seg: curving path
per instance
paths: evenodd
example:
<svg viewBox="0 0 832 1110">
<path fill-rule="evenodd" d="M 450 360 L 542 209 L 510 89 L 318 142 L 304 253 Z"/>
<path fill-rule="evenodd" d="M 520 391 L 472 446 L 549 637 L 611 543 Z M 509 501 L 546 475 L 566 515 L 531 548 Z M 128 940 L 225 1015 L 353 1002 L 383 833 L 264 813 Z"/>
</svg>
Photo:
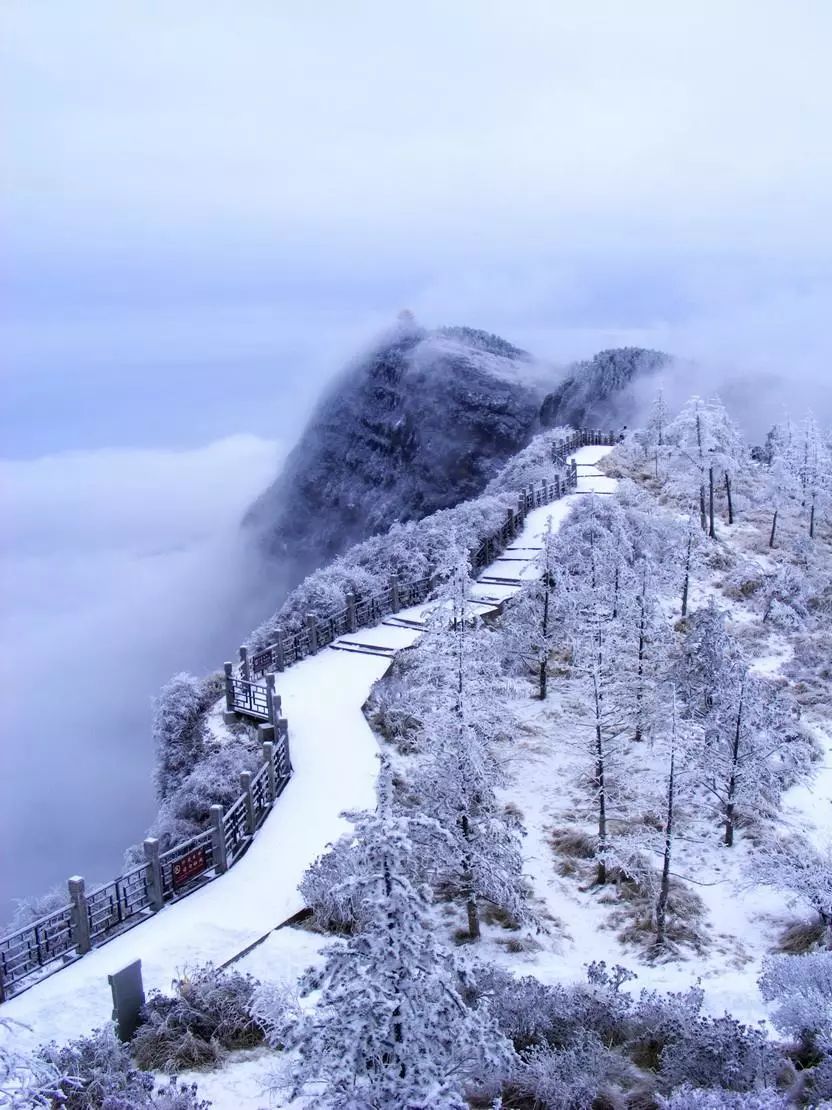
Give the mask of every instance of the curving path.
<svg viewBox="0 0 832 1110">
<path fill-rule="evenodd" d="M 229 872 L 4 1004 L 1 1016 L 28 1024 L 30 1030 L 21 1037 L 34 1043 L 54 1039 L 62 1043 L 110 1020 L 112 1004 L 107 975 L 141 958 L 145 989 L 167 989 L 185 967 L 209 961 L 219 965 L 232 959 L 303 907 L 297 888 L 303 873 L 327 845 L 349 827 L 340 813 L 374 806 L 377 743 L 361 711 L 371 686 L 389 669 L 390 657 L 353 650 L 325 650 L 293 666 L 277 679 L 289 727 L 294 776 L 246 854 Z M 550 516 L 556 529 L 582 492 L 612 492 L 616 484 L 593 466 L 611 447 L 585 447 L 575 452 L 579 478 L 577 492 L 529 513 L 523 530 L 507 551 L 482 573 L 474 594 L 487 611 L 515 592 L 534 572 L 531 565 Z M 420 634 L 418 627 L 402 627 L 396 620 L 410 620 L 418 626 L 424 606 L 420 606 L 344 638 L 353 644 L 381 646 L 397 651 L 413 643 Z M 215 727 L 221 728 L 221 705 Z"/>
</svg>

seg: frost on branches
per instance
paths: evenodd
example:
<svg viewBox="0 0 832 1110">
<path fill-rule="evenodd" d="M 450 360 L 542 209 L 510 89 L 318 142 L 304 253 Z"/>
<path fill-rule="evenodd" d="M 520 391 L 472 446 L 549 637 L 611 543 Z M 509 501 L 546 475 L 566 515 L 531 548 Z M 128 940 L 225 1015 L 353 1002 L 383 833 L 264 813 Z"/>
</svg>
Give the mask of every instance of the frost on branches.
<svg viewBox="0 0 832 1110">
<path fill-rule="evenodd" d="M 329 948 L 323 972 L 309 973 L 305 988 L 320 992 L 314 1008 L 298 1025 L 288 1041 L 300 1054 L 294 1077 L 294 1094 L 305 1093 L 312 1107 L 426 1110 L 436 1107 L 465 1110 L 464 1090 L 468 1082 L 504 1067 L 511 1054 L 510 1045 L 499 1033 L 484 1004 L 469 1006 L 463 997 L 467 974 L 454 957 L 435 943 L 427 914 L 430 899 L 426 889 L 413 880 L 415 844 L 413 819 L 393 812 L 389 769 L 382 768 L 378 810 L 356 820 L 356 859 L 343 896 L 358 907 L 359 929 L 343 943 Z"/>
</svg>

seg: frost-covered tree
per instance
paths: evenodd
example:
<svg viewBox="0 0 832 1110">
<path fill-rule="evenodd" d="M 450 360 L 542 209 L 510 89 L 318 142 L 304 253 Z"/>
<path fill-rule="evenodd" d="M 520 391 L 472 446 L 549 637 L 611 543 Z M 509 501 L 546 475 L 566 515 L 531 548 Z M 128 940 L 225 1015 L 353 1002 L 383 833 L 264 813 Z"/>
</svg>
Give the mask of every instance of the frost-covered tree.
<svg viewBox="0 0 832 1110">
<path fill-rule="evenodd" d="M 220 695 L 221 686 L 215 675 L 203 680 L 184 672 L 173 677 L 163 688 L 156 700 L 153 727 L 153 736 L 156 752 L 155 783 L 158 800 L 163 801 L 170 796 L 206 754 L 204 713 Z"/>
<path fill-rule="evenodd" d="M 415 845 L 412 820 L 393 811 L 388 770 L 382 770 L 378 810 L 357 820 L 355 830 L 359 861 L 349 880 L 349 899 L 359 907 L 360 928 L 344 942 L 328 949 L 323 972 L 310 972 L 304 986 L 321 991 L 315 1005 L 289 1036 L 288 1045 L 298 1050 L 298 1063 L 294 1073 L 294 1094 L 305 1093 L 310 1106 L 421 1110 L 437 1107 L 465 1109 L 465 1084 L 492 1069 L 503 1069 L 512 1054 L 484 1005 L 469 1005 L 463 997 L 466 974 L 460 962 L 436 944 L 428 918 L 428 892 L 413 880 Z"/>
<path fill-rule="evenodd" d="M 772 756 L 788 743 L 790 734 L 786 726 L 787 711 L 766 683 L 750 673 L 736 645 L 725 628 L 724 614 L 712 603 L 691 617 L 676 667 L 676 677 L 685 701 L 685 713 L 702 726 L 701 739 L 691 757 L 702 785 L 715 805 L 724 826 L 724 843 L 733 846 L 738 812 L 772 808 L 779 793 L 778 777 Z"/>
<path fill-rule="evenodd" d="M 479 904 L 482 899 L 495 903 L 519 920 L 525 916 L 518 822 L 505 811 L 495 792 L 504 779 L 494 744 L 506 730 L 505 709 L 499 697 L 500 684 L 499 661 L 493 633 L 483 627 L 476 605 L 471 602 L 471 580 L 467 559 L 456 559 L 450 566 L 425 635 L 415 651 L 416 666 L 411 670 L 416 712 L 420 722 L 416 744 L 422 758 L 412 786 L 422 808 L 445 828 L 449 839 L 430 838 L 422 848 L 436 880 L 448 885 L 464 900 L 470 939 L 479 938 Z"/>
<path fill-rule="evenodd" d="M 714 504 L 719 489 L 724 484 L 729 511 L 729 518 L 733 523 L 733 508 L 731 478 L 736 471 L 745 466 L 745 452 L 739 430 L 718 398 L 703 399 L 693 396 L 666 429 L 666 437 L 670 447 L 670 486 L 687 501 L 692 499 L 698 502 L 701 529 L 715 538 Z"/>
<path fill-rule="evenodd" d="M 667 446 L 666 437 L 666 430 L 671 421 L 671 415 L 663 392 L 660 388 L 653 400 L 643 429 L 636 433 L 636 438 L 644 451 L 645 457 L 652 460 L 655 478 L 660 479 L 660 463 L 666 453 Z"/>
<path fill-rule="evenodd" d="M 795 898 L 808 905 L 818 916 L 823 924 L 827 949 L 832 949 L 832 845 L 827 845 L 823 851 L 819 851 L 802 836 L 792 836 L 770 841 L 762 846 L 756 858 L 756 877 L 761 883 L 788 892 Z"/>
<path fill-rule="evenodd" d="M 550 516 L 542 538 L 541 549 L 534 561 L 535 576 L 507 606 L 507 613 L 503 624 L 508 650 L 526 660 L 535 679 L 539 698 L 544 701 L 547 696 L 550 661 L 554 650 L 562 636 L 557 624 L 556 601 L 559 575 L 555 537 L 552 531 Z"/>
</svg>

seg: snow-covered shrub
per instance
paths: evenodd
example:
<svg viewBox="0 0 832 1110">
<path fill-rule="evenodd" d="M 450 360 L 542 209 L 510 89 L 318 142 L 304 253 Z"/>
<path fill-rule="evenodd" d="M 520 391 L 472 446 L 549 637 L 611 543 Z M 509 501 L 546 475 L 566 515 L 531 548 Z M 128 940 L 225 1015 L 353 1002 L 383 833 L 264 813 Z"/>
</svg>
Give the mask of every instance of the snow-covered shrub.
<svg viewBox="0 0 832 1110">
<path fill-rule="evenodd" d="M 210 808 L 214 803 L 228 807 L 240 795 L 240 773 L 244 771 L 255 772 L 259 769 L 262 757 L 252 742 L 241 735 L 208 752 L 190 771 L 164 801 L 160 808 L 156 823 L 151 827 L 150 834 L 159 838 L 162 852 L 208 828 L 210 824 Z"/>
<path fill-rule="evenodd" d="M 186 673 L 180 673 L 173 677 L 163 688 L 155 702 L 153 733 L 156 755 L 156 765 L 154 775 L 157 797 L 163 802 L 180 785 L 192 769 L 204 757 L 206 742 L 204 713 L 220 697 L 223 688 L 221 676 L 213 675 L 200 679 Z"/>
<path fill-rule="evenodd" d="M 258 985 L 253 992 L 249 1010 L 253 1020 L 263 1031 L 266 1042 L 272 1049 L 283 1049 L 291 1036 L 298 1022 L 302 1017 L 302 1011 L 295 983 L 268 981 Z"/>
<path fill-rule="evenodd" d="M 31 1028 L 11 1019 L 0 1018 L 0 1105 L 13 1110 L 42 1106 L 50 1106 L 62 1090 L 62 1084 L 78 1086 L 78 1081 L 62 1075 L 55 1066 L 40 1053 L 33 1054 L 29 1051 L 20 1047 L 18 1040 L 19 1030 Z"/>
<path fill-rule="evenodd" d="M 154 1110 L 210 1110 L 212 1103 L 199 1097 L 197 1085 L 182 1083 L 171 1077 L 166 1084 L 158 1088 L 149 1096 L 147 1101 L 140 1103 L 133 1101 L 132 1096 L 109 1095 L 102 1106 L 102 1110 L 136 1110 L 143 1107 Z"/>
<path fill-rule="evenodd" d="M 755 1092 L 732 1092 L 721 1089 L 707 1089 L 691 1087 L 686 1085 L 666 1098 L 659 1096 L 657 1105 L 663 1110 L 781 1110 L 794 1104 L 790 1099 L 774 1090 L 766 1090 Z"/>
<path fill-rule="evenodd" d="M 832 951 L 823 951 L 794 956 L 780 954 L 767 957 L 764 961 L 759 983 L 762 996 L 766 1001 L 778 1004 L 772 1014 L 772 1022 L 779 1031 L 798 1040 L 832 1042 Z"/>
<path fill-rule="evenodd" d="M 66 885 L 58 884 L 42 894 L 15 900 L 15 911 L 13 916 L 6 926 L 0 928 L 0 933 L 10 933 L 22 929 L 39 918 L 46 916 L 62 908 L 68 904 L 69 900 Z"/>
<path fill-rule="evenodd" d="M 702 1017 L 681 1027 L 677 1038 L 666 1045 L 660 1056 L 659 1075 L 666 1089 L 672 1089 L 686 1083 L 696 1087 L 715 1087 L 736 1091 L 754 1091 L 773 1080 L 778 1058 L 761 1030 L 746 1026 L 728 1016 L 718 1018 Z"/>
<path fill-rule="evenodd" d="M 312 919 L 315 926 L 327 932 L 350 933 L 357 925 L 359 909 L 353 897 L 353 883 L 358 857 L 357 847 L 354 835 L 350 833 L 343 836 L 337 841 L 307 869 L 299 886 L 299 890 L 307 908 L 312 910 Z"/>
<path fill-rule="evenodd" d="M 521 1056 L 512 1071 L 507 1087 L 510 1106 L 518 1098 L 536 1107 L 554 1110 L 583 1110 L 600 1102 L 604 1106 L 614 1105 L 623 1100 L 623 1090 L 641 1085 L 642 1080 L 637 1070 L 619 1053 L 608 1049 L 596 1034 L 585 1030 L 579 1030 L 572 1044 L 562 1048 L 536 1047 Z"/>
<path fill-rule="evenodd" d="M 153 1076 L 137 1067 L 126 1046 L 117 1039 L 111 1025 L 60 1046 L 52 1043 L 41 1048 L 40 1052 L 44 1061 L 63 1077 L 59 1084 L 60 1095 L 54 1102 L 67 1110 L 110 1110 L 119 1106 L 142 1107 L 150 1105 L 154 1082 Z"/>
<path fill-rule="evenodd" d="M 226 971 L 207 965 L 191 973 L 177 983 L 175 995 L 170 996 L 157 991 L 151 992 L 143 1009 L 143 1021 L 130 1044 L 133 1055 L 142 1068 L 173 1073 L 195 1068 L 213 1066 L 223 1051 L 252 1047 L 264 1041 L 264 1029 L 250 1013 L 253 994 L 258 984 L 254 979 L 234 971 Z"/>
</svg>

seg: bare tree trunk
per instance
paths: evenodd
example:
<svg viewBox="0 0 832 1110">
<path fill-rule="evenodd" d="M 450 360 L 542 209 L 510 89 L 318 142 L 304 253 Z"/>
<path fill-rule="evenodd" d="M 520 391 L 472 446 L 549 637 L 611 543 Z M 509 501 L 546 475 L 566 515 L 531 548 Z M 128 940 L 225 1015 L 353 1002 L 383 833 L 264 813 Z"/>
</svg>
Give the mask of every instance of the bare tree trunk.
<svg viewBox="0 0 832 1110">
<path fill-rule="evenodd" d="M 595 768 L 594 785 L 597 793 L 598 805 L 598 832 L 599 858 L 596 877 L 599 884 L 605 884 L 607 880 L 605 853 L 607 838 L 606 798 L 605 785 L 605 765 L 602 720 L 602 695 L 599 682 L 599 677 L 597 673 L 594 677 L 595 728 Z"/>
<path fill-rule="evenodd" d="M 634 739 L 637 743 L 643 739 L 643 712 L 644 690 L 644 672 L 646 613 L 645 595 L 646 587 L 646 576 L 642 583 L 642 590 L 639 599 L 640 616 L 639 621 L 638 661 L 637 676 L 636 699 L 636 723 Z"/>
<path fill-rule="evenodd" d="M 729 472 L 726 469 L 725 476 L 725 482 L 727 502 L 728 512 L 728 524 L 731 525 L 734 523 L 734 518 L 732 496 L 732 490 L 730 476 Z"/>
<path fill-rule="evenodd" d="M 688 538 L 682 594 L 681 611 L 681 616 L 686 618 L 688 607 L 692 549 L 692 537 L 689 532 Z"/>
<path fill-rule="evenodd" d="M 725 845 L 731 847 L 734 843 L 735 821 L 735 805 L 741 734 L 744 704 L 745 682 L 743 681 L 740 692 L 740 698 L 738 706 L 732 748 L 730 770 L 726 794 L 725 813 L 725 832 L 724 841 Z"/>
<path fill-rule="evenodd" d="M 815 496 L 813 492 L 810 514 L 810 519 L 809 534 L 810 538 L 814 539 L 815 527 Z"/>
<path fill-rule="evenodd" d="M 773 548 L 775 542 L 776 530 L 778 515 L 778 511 L 776 508 L 773 515 L 769 544 L 769 548 Z"/>
<path fill-rule="evenodd" d="M 470 856 L 466 855 L 463 860 L 463 883 L 466 902 L 466 909 L 469 939 L 474 940 L 480 939 L 480 928 L 477 893 L 474 889 L 472 866 Z M 461 827 L 464 839 L 467 841 L 471 839 L 471 830 L 468 815 L 464 814 L 461 819 Z"/>
<path fill-rule="evenodd" d="M 716 539 L 715 524 L 714 486 L 714 469 L 712 465 L 709 469 L 709 528 L 708 533 L 710 539 Z"/>
<path fill-rule="evenodd" d="M 674 825 L 675 759 L 675 739 L 672 743 L 666 805 L 663 864 L 659 894 L 656 909 L 656 945 L 664 945 L 666 941 L 666 913 L 669 894 L 669 884 Z"/>
<path fill-rule="evenodd" d="M 548 573 L 545 585 L 542 626 L 543 652 L 539 668 L 539 696 L 541 700 L 545 700 L 547 696 L 548 664 L 548 654 L 547 650 L 548 644 L 549 616 L 549 592 L 550 586 Z"/>
</svg>

